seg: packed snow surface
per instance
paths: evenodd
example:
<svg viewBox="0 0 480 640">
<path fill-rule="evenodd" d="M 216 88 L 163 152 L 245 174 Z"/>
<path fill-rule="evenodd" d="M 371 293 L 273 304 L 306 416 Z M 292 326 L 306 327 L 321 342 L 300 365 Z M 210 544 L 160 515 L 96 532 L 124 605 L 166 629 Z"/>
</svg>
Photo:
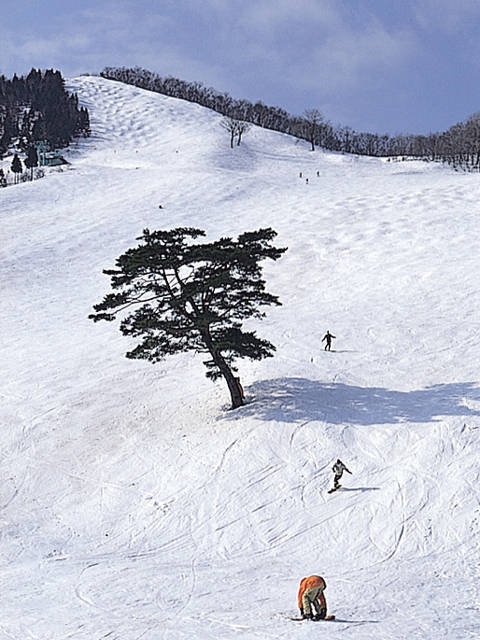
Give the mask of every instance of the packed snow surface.
<svg viewBox="0 0 480 640">
<path fill-rule="evenodd" d="M 435 164 L 362 158 L 310 150 L 306 142 L 253 127 L 233 150 L 219 115 L 195 105 L 95 77 L 80 77 L 67 83 L 91 113 L 92 136 L 73 145 L 65 154 L 70 166 L 49 171 L 45 178 L 1 190 L 1 327 L 0 640 L 207 640 L 288 640 L 321 637 L 363 640 L 480 638 L 480 487 L 479 480 L 480 392 L 479 175 L 457 173 Z M 260 362 L 238 362 L 248 404 L 230 412 L 227 386 L 206 380 L 202 354 L 187 353 L 155 365 L 123 357 L 132 344 L 113 323 L 92 323 L 87 316 L 111 287 L 103 268 L 112 268 L 116 257 L 137 243 L 143 229 L 167 229 L 192 225 L 206 230 L 208 241 L 271 225 L 278 233 L 275 243 L 289 249 L 279 261 L 265 264 L 266 287 L 284 303 L 250 326 L 277 346 L 276 357 Z M 338 621 L 293 623 L 299 579 L 314 572 L 325 576 L 328 608 Z M 342 490 L 329 495 L 332 463 L 340 457 L 354 474 L 344 474 Z M 337 337 L 329 354 L 321 340 L 327 328 Z"/>
</svg>

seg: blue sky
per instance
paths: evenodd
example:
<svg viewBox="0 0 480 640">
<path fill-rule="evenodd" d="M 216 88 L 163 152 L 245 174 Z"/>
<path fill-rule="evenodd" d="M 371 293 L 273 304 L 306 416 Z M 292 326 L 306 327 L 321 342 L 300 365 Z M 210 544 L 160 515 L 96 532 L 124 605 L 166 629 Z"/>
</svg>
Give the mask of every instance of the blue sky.
<svg viewBox="0 0 480 640">
<path fill-rule="evenodd" d="M 106 66 L 142 66 L 163 76 L 171 75 L 185 80 L 198 81 L 234 96 L 284 108 L 292 114 L 301 115 L 306 109 L 317 108 L 334 124 L 347 125 L 357 130 L 381 133 L 423 133 L 444 130 L 480 110 L 480 58 L 479 54 L 480 0 L 82 0 L 3 0 L 0 45 L 0 72 L 8 76 L 27 73 L 32 68 L 58 68 L 66 78 L 83 73 L 96 73 Z"/>
</svg>

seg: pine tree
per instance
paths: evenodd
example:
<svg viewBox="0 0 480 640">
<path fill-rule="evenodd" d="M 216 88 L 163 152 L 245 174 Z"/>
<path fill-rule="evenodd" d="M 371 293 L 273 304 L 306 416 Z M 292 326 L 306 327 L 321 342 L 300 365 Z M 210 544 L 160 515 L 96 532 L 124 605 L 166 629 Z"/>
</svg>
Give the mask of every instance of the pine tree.
<svg viewBox="0 0 480 640">
<path fill-rule="evenodd" d="M 209 354 L 209 359 L 204 362 L 208 377 L 214 380 L 223 376 L 229 388 L 233 409 L 244 403 L 241 390 L 234 374 L 237 370 L 233 363 L 236 358 L 247 358 L 257 360 L 272 356 L 276 348 L 271 343 L 242 328 L 242 320 L 253 317 L 265 317 L 260 307 L 281 304 L 277 297 L 266 292 L 260 262 L 267 258 L 278 260 L 287 248 L 276 248 L 271 243 L 277 232 L 269 228 L 241 234 L 236 241 L 229 237 L 208 243 L 194 243 L 196 239 L 205 235 L 204 231 L 194 228 L 177 228 L 170 231 L 144 231 L 139 246 L 129 250 L 116 260 L 116 269 L 103 271 L 111 277 L 111 287 L 115 292 L 106 295 L 102 302 L 93 306 L 96 313 L 88 316 L 95 321 L 102 320 L 111 321 L 121 316 L 120 330 L 125 335 L 140 339 L 139 345 L 126 354 L 127 358 L 145 359 L 154 362 L 161 360 L 167 355 L 193 350 Z"/>
<path fill-rule="evenodd" d="M 41 71 L 32 69 L 28 75 L 20 78 L 15 74 L 11 81 L 0 75 L 0 150 L 4 153 L 13 143 L 25 150 L 32 141 L 41 140 L 47 141 L 52 149 L 67 146 L 76 135 L 89 135 L 88 111 L 84 108 L 79 109 L 77 94 L 69 95 L 65 88 L 63 79 L 59 71 L 48 70 L 42 75 Z M 82 129 L 78 130 L 79 119 L 82 123 Z"/>
<path fill-rule="evenodd" d="M 30 169 L 30 180 L 33 180 L 33 168 L 38 166 L 38 154 L 36 148 L 31 144 L 27 149 L 27 156 L 24 161 L 26 167 Z"/>
<path fill-rule="evenodd" d="M 12 171 L 15 175 L 15 184 L 17 184 L 19 180 L 19 176 L 23 171 L 22 163 L 20 159 L 16 153 L 12 161 L 11 168 Z"/>
<path fill-rule="evenodd" d="M 75 132 L 84 136 L 84 137 L 88 137 L 91 133 L 90 126 L 89 114 L 87 108 L 81 107 L 77 117 L 77 122 Z"/>
</svg>

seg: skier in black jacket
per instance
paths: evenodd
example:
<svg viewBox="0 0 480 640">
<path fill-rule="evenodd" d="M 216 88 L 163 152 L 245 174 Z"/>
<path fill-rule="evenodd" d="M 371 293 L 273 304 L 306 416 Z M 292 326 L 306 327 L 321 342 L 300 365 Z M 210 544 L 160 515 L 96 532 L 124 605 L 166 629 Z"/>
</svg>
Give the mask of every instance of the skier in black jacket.
<svg viewBox="0 0 480 640">
<path fill-rule="evenodd" d="M 334 338 L 337 336 L 332 335 L 328 329 L 325 335 L 322 339 L 322 342 L 326 341 L 325 350 L 331 351 L 331 346 L 332 338 Z"/>
</svg>

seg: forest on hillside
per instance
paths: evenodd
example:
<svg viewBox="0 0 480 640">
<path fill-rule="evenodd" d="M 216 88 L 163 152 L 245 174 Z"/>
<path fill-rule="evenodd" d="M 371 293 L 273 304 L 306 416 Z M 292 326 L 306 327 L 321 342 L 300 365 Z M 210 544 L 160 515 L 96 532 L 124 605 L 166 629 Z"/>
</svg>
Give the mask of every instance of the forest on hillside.
<svg viewBox="0 0 480 640">
<path fill-rule="evenodd" d="M 12 80 L 0 75 L 0 159 L 11 149 L 26 151 L 35 143 L 40 141 L 46 143 L 50 149 L 58 149 L 66 146 L 76 137 L 90 134 L 89 112 L 85 107 L 79 107 L 78 95 L 67 93 L 64 80 L 60 72 L 51 69 L 44 72 L 33 69 L 25 76 L 18 77 L 15 73 Z"/>
<path fill-rule="evenodd" d="M 230 118 L 294 136 L 309 141 L 314 149 L 315 145 L 331 151 L 378 157 L 411 157 L 444 162 L 458 169 L 480 171 L 480 113 L 475 114 L 445 131 L 425 135 L 405 134 L 392 136 L 378 133 L 358 132 L 347 126 L 335 125 L 326 120 L 318 109 L 307 109 L 302 116 L 295 116 L 280 108 L 266 105 L 260 101 L 253 103 L 244 99 L 235 99 L 225 92 L 220 92 L 199 82 L 188 82 L 172 77 L 162 77 L 155 73 L 139 67 L 107 67 L 99 74 L 105 78 L 119 81 L 169 96 L 182 99 L 202 105 Z"/>
</svg>

